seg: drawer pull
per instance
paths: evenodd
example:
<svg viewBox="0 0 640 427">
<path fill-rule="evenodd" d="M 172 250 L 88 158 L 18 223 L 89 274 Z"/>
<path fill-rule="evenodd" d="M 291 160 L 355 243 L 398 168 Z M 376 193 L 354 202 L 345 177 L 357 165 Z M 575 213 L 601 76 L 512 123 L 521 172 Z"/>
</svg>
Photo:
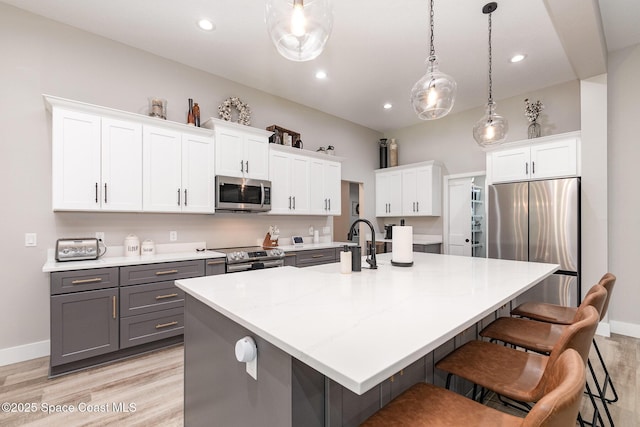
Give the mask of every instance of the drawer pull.
<svg viewBox="0 0 640 427">
<path fill-rule="evenodd" d="M 164 275 L 174 274 L 178 273 L 178 270 L 176 269 L 173 270 L 159 271 L 158 271 L 155 273 L 157 276 Z"/>
<path fill-rule="evenodd" d="M 320 255 L 313 255 L 312 258 L 321 258 L 325 256 L 322 254 L 318 254 Z"/>
<path fill-rule="evenodd" d="M 116 296 L 113 296 L 112 299 L 112 313 L 113 319 L 116 319 Z"/>
<path fill-rule="evenodd" d="M 173 321 L 171 322 L 170 322 L 162 324 L 158 324 L 154 327 L 157 329 L 159 329 L 176 325 L 179 323 L 177 321 Z"/>
<path fill-rule="evenodd" d="M 154 298 L 157 300 L 159 300 L 169 298 L 177 297 L 179 295 L 176 293 L 171 293 L 173 294 L 159 295 Z"/>
<path fill-rule="evenodd" d="M 224 264 L 224 262 L 222 261 L 209 261 L 208 260 L 207 265 L 217 265 Z"/>
<path fill-rule="evenodd" d="M 81 284 L 94 283 L 101 282 L 102 280 L 102 278 L 97 277 L 99 278 L 81 279 L 74 280 L 70 283 L 75 284 Z"/>
</svg>

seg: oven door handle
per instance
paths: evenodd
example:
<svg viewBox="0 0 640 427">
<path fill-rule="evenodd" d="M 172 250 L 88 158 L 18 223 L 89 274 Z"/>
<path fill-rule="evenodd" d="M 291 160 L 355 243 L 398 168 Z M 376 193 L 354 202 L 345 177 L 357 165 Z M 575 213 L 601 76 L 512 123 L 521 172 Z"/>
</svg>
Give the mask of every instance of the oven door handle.
<svg viewBox="0 0 640 427">
<path fill-rule="evenodd" d="M 265 192 L 263 183 L 260 184 L 261 190 L 261 207 L 264 207 L 265 196 Z"/>
</svg>

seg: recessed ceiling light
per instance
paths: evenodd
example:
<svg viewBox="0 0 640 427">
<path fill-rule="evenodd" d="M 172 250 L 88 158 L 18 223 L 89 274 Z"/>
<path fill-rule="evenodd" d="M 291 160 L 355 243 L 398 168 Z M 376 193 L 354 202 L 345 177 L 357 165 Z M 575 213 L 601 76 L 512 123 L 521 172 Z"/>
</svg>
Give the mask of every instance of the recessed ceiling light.
<svg viewBox="0 0 640 427">
<path fill-rule="evenodd" d="M 199 28 L 203 29 L 201 30 L 209 31 L 213 30 L 215 27 L 212 21 L 211 21 L 207 19 L 200 19 L 197 24 Z"/>
<path fill-rule="evenodd" d="M 384 109 L 390 109 L 392 108 L 392 104 L 390 103 L 385 103 L 383 106 Z"/>
<path fill-rule="evenodd" d="M 526 58 L 526 55 L 524 54 L 516 54 L 510 58 L 510 62 L 513 63 L 515 63 L 520 62 Z"/>
<path fill-rule="evenodd" d="M 318 79 L 325 79 L 327 78 L 327 74 L 326 72 L 321 70 L 316 72 L 315 77 Z"/>
</svg>

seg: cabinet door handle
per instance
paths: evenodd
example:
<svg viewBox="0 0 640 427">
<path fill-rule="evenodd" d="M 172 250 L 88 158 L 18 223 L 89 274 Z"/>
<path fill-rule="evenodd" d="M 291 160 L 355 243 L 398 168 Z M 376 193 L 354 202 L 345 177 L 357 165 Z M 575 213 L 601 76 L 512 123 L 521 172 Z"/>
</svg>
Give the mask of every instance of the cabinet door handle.
<svg viewBox="0 0 640 427">
<path fill-rule="evenodd" d="M 162 324 L 158 324 L 154 327 L 157 329 L 159 329 L 171 326 L 177 325 L 178 323 L 177 321 L 173 321 L 171 322 L 170 322 Z"/>
<path fill-rule="evenodd" d="M 529 174 L 528 167 L 528 162 L 525 162 L 525 174 L 527 175 Z"/>
<path fill-rule="evenodd" d="M 296 196 L 293 196 L 293 207 L 294 211 L 296 208 L 295 204 L 296 206 L 295 200 L 296 202 Z"/>
<path fill-rule="evenodd" d="M 72 284 L 81 284 L 94 283 L 101 282 L 102 280 L 102 278 L 96 277 L 98 278 L 82 279 L 73 280 L 71 283 Z"/>
<path fill-rule="evenodd" d="M 187 189 L 185 189 L 184 192 L 184 206 L 187 206 Z"/>
<path fill-rule="evenodd" d="M 415 202 L 412 202 L 412 211 L 415 212 L 416 210 L 415 206 Z"/>
<path fill-rule="evenodd" d="M 98 203 L 98 184 L 96 181 L 95 186 L 95 203 Z"/>
<path fill-rule="evenodd" d="M 419 212 L 419 201 L 417 201 L 416 204 L 416 212 Z"/>
<path fill-rule="evenodd" d="M 328 209 L 330 212 L 331 208 L 331 199 L 328 199 L 329 209 Z"/>
<path fill-rule="evenodd" d="M 532 174 L 535 174 L 535 161 L 532 161 Z"/>
<path fill-rule="evenodd" d="M 179 295 L 176 293 L 171 293 L 173 294 L 159 295 L 154 298 L 157 300 L 159 300 L 169 298 L 177 297 Z"/>
<path fill-rule="evenodd" d="M 180 206 L 181 204 L 181 195 L 180 188 L 178 188 L 177 191 L 177 205 Z"/>
<path fill-rule="evenodd" d="M 325 208 L 323 209 L 327 210 L 327 199 L 324 199 Z"/>
<path fill-rule="evenodd" d="M 157 276 L 165 275 L 174 274 L 178 273 L 178 270 L 176 269 L 172 270 L 158 271 L 154 274 Z"/>
<path fill-rule="evenodd" d="M 289 196 L 289 209 L 292 209 L 292 198 L 293 197 Z"/>
<path fill-rule="evenodd" d="M 104 201 L 106 205 L 107 203 L 107 183 L 105 183 L 104 186 Z"/>
<path fill-rule="evenodd" d="M 112 318 L 115 319 L 116 319 L 116 296 L 113 296 L 112 299 Z"/>
<path fill-rule="evenodd" d="M 249 173 L 248 160 L 244 163 L 246 163 L 246 173 Z"/>
<path fill-rule="evenodd" d="M 241 159 L 240 163 L 241 165 L 241 172 L 245 173 L 244 172 L 244 163 Z"/>
</svg>

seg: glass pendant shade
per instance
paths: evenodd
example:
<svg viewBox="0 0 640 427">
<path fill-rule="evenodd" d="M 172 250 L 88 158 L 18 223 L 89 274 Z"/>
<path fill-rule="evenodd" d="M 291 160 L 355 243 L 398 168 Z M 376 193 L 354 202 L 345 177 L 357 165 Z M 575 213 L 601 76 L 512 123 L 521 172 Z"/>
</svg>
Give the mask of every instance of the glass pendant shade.
<svg viewBox="0 0 640 427">
<path fill-rule="evenodd" d="M 429 64 L 427 73 L 412 87 L 410 100 L 414 110 L 420 119 L 425 120 L 431 120 L 438 119 L 447 115 L 452 109 L 454 104 L 457 85 L 454 79 L 450 76 L 439 71 L 437 62 L 435 60 L 428 60 Z"/>
<path fill-rule="evenodd" d="M 278 52 L 284 57 L 290 60 L 299 62 L 313 60 L 321 54 L 332 30 L 333 18 L 330 6 L 330 0 L 267 0 L 265 17 L 268 33 Z"/>
<path fill-rule="evenodd" d="M 507 135 L 508 131 L 508 123 L 505 118 L 495 113 L 495 103 L 491 102 L 487 105 L 486 114 L 473 126 L 473 137 L 480 146 L 485 147 L 489 147 L 503 142 Z"/>
</svg>

